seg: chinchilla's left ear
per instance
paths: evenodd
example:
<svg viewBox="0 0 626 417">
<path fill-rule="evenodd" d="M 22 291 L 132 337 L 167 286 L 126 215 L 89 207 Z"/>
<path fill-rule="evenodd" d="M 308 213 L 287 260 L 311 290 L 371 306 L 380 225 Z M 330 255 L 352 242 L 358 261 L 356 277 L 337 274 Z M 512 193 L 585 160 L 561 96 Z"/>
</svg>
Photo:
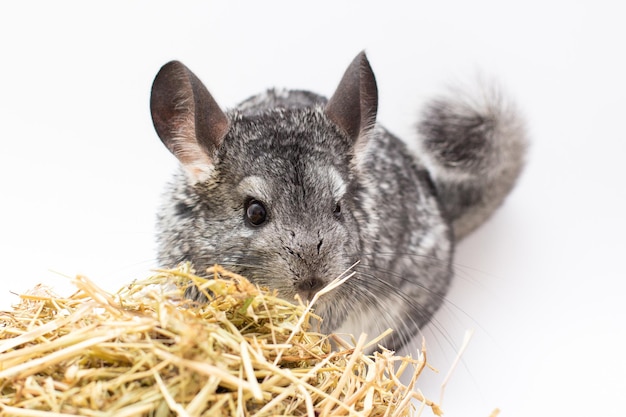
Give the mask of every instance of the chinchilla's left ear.
<svg viewBox="0 0 626 417">
<path fill-rule="evenodd" d="M 355 58 L 345 72 L 335 92 L 327 104 L 325 110 L 327 116 L 345 133 L 353 140 L 357 149 L 365 145 L 369 131 L 375 126 L 378 100 L 376 80 L 365 53 L 361 52 Z"/>
</svg>

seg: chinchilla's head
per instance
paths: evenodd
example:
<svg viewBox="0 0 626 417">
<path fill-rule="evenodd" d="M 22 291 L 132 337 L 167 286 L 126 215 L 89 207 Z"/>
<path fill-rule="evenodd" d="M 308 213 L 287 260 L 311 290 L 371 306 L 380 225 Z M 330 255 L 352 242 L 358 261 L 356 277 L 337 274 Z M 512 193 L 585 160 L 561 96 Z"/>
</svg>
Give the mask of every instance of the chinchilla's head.
<svg viewBox="0 0 626 417">
<path fill-rule="evenodd" d="M 365 54 L 360 54 L 349 67 L 331 99 L 312 106 L 279 106 L 248 112 L 237 110 L 224 113 L 196 76 L 180 62 L 170 62 L 161 69 L 153 84 L 151 102 L 152 117 L 159 137 L 181 163 L 182 169 L 176 175 L 166 194 L 166 200 L 159 214 L 158 231 L 160 261 L 167 267 L 182 261 L 191 261 L 199 272 L 217 263 L 246 276 L 257 284 L 278 290 L 282 298 L 291 299 L 297 294 L 304 300 L 311 299 L 315 292 L 343 273 L 357 261 L 362 235 L 359 225 L 366 221 L 361 186 L 365 180 L 360 162 L 367 151 L 367 137 L 375 123 L 377 100 L 376 84 Z M 331 318 L 324 327 L 333 328 L 339 324 L 339 318 Z M 336 290 L 349 298 L 350 286 Z M 326 310 L 332 310 L 332 299 L 326 302 Z"/>
</svg>

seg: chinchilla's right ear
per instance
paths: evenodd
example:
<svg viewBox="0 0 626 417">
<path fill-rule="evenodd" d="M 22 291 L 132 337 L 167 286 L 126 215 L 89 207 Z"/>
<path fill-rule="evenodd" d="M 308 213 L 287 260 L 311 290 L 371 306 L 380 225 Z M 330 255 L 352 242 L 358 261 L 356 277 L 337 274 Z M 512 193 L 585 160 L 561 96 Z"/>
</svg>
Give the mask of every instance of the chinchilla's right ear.
<svg viewBox="0 0 626 417">
<path fill-rule="evenodd" d="M 171 61 L 163 66 L 155 78 L 152 87 L 150 104 L 153 123 L 158 135 L 167 148 L 176 156 L 190 174 L 198 181 L 206 179 L 212 170 L 216 153 L 218 148 L 229 129 L 229 122 L 227 117 L 217 104 L 202 82 L 184 65 L 177 61 Z"/>
</svg>

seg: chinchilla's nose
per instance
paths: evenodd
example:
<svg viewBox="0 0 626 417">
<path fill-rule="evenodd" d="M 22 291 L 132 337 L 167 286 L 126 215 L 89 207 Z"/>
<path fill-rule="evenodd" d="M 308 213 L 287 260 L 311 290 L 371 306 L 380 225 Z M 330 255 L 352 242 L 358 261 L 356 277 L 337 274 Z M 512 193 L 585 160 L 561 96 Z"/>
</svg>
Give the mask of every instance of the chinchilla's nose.
<svg viewBox="0 0 626 417">
<path fill-rule="evenodd" d="M 296 286 L 298 293 L 303 301 L 311 301 L 314 296 L 318 291 L 324 287 L 326 283 L 323 279 L 316 277 L 310 277 L 297 282 Z"/>
</svg>

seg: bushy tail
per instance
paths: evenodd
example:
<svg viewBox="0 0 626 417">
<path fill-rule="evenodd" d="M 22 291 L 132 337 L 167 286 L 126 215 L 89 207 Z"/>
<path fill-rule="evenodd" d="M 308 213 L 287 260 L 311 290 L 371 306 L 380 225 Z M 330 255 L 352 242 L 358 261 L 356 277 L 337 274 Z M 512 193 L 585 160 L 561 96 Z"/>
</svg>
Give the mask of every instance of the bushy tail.
<svg viewBox="0 0 626 417">
<path fill-rule="evenodd" d="M 525 124 L 513 105 L 505 101 L 495 88 L 490 87 L 473 96 L 454 90 L 427 103 L 418 126 L 420 138 L 420 156 L 430 171 L 444 209 L 452 225 L 457 240 L 461 239 L 484 222 L 503 201 L 514 185 L 522 169 L 527 143 Z"/>
</svg>

